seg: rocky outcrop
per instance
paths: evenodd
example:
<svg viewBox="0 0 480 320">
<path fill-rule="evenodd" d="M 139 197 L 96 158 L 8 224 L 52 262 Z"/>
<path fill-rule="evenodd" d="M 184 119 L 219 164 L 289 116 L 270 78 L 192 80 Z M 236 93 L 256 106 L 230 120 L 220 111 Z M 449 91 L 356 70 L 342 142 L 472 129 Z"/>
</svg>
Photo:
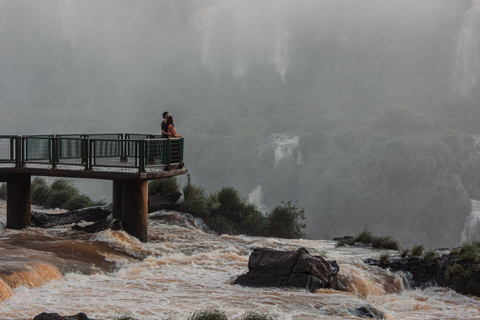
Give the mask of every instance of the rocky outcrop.
<svg viewBox="0 0 480 320">
<path fill-rule="evenodd" d="M 414 257 L 394 259 L 384 262 L 378 260 L 370 259 L 365 260 L 366 264 L 378 266 L 396 272 L 402 272 L 406 275 L 407 283 L 410 288 L 423 288 L 431 286 L 440 286 L 450 288 L 461 294 L 470 294 L 480 296 L 480 268 L 478 263 L 459 261 L 457 256 L 444 254 L 443 255 L 430 261 L 426 261 L 423 257 Z"/>
<path fill-rule="evenodd" d="M 175 203 L 181 198 L 181 192 L 174 192 L 176 193 L 158 194 L 160 193 L 149 195 L 148 204 L 148 213 L 156 212 L 163 210 L 173 210 L 178 211 L 179 205 Z"/>
<path fill-rule="evenodd" d="M 94 319 L 87 318 L 89 317 L 84 313 L 78 313 L 77 315 L 67 316 L 61 316 L 57 313 L 45 313 L 45 312 L 35 316 L 33 320 L 94 320 Z"/>
<path fill-rule="evenodd" d="M 337 274 L 339 269 L 338 264 L 334 261 L 330 262 L 319 256 L 312 256 L 305 248 L 301 248 L 295 251 L 277 251 L 272 249 L 260 248 L 256 248 L 249 257 L 248 272 L 244 275 L 239 276 L 235 281 L 235 284 L 256 287 L 287 287 L 304 288 L 312 292 L 321 288 L 336 288 L 337 278 Z"/>
<path fill-rule="evenodd" d="M 60 225 L 64 225 L 74 223 L 78 223 L 81 221 L 94 222 L 106 219 L 112 212 L 112 205 L 106 205 L 68 211 L 63 213 L 59 213 L 51 214 L 43 212 L 32 210 L 31 215 L 32 226 L 46 228 L 55 226 Z"/>
</svg>

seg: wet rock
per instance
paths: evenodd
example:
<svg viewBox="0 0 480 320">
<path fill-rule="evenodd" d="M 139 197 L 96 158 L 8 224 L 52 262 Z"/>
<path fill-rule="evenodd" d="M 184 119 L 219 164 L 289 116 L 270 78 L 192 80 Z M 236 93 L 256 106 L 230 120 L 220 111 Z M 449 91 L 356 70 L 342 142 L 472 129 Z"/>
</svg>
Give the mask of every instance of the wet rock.
<svg viewBox="0 0 480 320">
<path fill-rule="evenodd" d="M 161 194 L 155 194 L 149 195 L 148 206 L 148 213 L 156 212 L 163 210 L 178 210 L 180 205 L 175 204 L 181 196 L 180 191 L 175 193 Z"/>
<path fill-rule="evenodd" d="M 110 216 L 109 216 L 105 219 L 94 223 L 83 227 L 78 225 L 76 225 L 72 226 L 72 229 L 82 231 L 89 233 L 94 233 L 105 230 L 109 229 L 114 230 L 123 230 L 123 226 L 121 220 L 116 219 L 115 220 L 111 214 Z"/>
<path fill-rule="evenodd" d="M 41 227 L 46 228 L 61 225 L 69 224 L 74 223 L 78 223 L 81 221 L 94 222 L 106 219 L 112 212 L 112 205 L 106 205 L 68 211 L 63 213 L 51 214 L 34 210 L 32 210 L 31 215 L 32 226 L 37 227 Z"/>
<path fill-rule="evenodd" d="M 348 309 L 349 312 L 353 315 L 357 317 L 364 318 L 377 319 L 381 320 L 386 319 L 391 319 L 390 317 L 386 317 L 386 315 L 382 312 L 375 308 L 371 306 L 363 306 L 361 307 Z"/>
<path fill-rule="evenodd" d="M 45 313 L 45 312 L 35 316 L 33 320 L 94 320 L 94 319 L 87 318 L 89 317 L 84 313 L 78 313 L 77 315 L 67 316 L 61 316 L 57 313 Z"/>
<path fill-rule="evenodd" d="M 260 248 L 256 248 L 250 256 L 248 266 L 249 271 L 244 275 L 239 276 L 235 281 L 235 284 L 256 287 L 289 287 L 304 288 L 312 292 L 321 288 L 336 288 L 337 278 L 337 274 L 339 269 L 338 264 L 334 261 L 330 262 L 319 256 L 312 256 L 305 248 L 301 248 L 296 251 L 277 251 L 272 249 Z"/>
<path fill-rule="evenodd" d="M 453 255 L 442 254 L 441 256 L 431 261 L 427 261 L 422 257 L 412 257 L 395 259 L 382 263 L 378 260 L 368 259 L 364 261 L 366 264 L 373 265 L 390 270 L 394 272 L 402 272 L 406 275 L 407 285 L 411 288 L 419 288 L 423 289 L 432 286 L 440 286 L 450 288 L 461 294 L 470 294 L 480 296 L 480 267 L 478 263 L 459 261 L 457 256 Z"/>
</svg>

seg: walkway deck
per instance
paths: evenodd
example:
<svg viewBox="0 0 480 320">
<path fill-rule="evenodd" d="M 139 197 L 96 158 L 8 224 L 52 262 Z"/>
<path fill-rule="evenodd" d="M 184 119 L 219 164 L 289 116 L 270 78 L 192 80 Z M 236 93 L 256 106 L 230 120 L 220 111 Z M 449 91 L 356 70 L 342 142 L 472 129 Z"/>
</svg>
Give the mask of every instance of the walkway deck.
<svg viewBox="0 0 480 320">
<path fill-rule="evenodd" d="M 20 229 L 30 226 L 31 222 L 31 176 L 52 176 L 76 178 L 104 179 L 113 181 L 113 216 L 121 220 L 125 231 L 143 241 L 147 242 L 148 188 L 148 180 L 167 178 L 187 173 L 183 160 L 184 138 L 163 139 L 159 136 L 144 134 L 96 134 L 92 135 L 81 134 L 17 136 L 0 136 L 0 182 L 7 182 L 7 228 Z"/>
</svg>

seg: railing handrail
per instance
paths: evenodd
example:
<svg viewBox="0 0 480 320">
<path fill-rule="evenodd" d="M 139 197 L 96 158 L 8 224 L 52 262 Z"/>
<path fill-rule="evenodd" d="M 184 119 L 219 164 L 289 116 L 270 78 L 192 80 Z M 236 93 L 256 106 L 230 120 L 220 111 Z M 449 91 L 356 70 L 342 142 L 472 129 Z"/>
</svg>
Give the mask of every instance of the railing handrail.
<svg viewBox="0 0 480 320">
<path fill-rule="evenodd" d="M 7 163 L 15 163 L 16 168 L 31 164 L 37 164 L 50 165 L 53 169 L 59 165 L 67 165 L 83 166 L 85 170 L 90 170 L 94 167 L 116 167 L 137 168 L 139 172 L 145 172 L 147 167 L 166 167 L 170 169 L 171 165 L 183 162 L 183 138 L 163 138 L 159 135 L 145 134 L 114 134 L 65 134 L 43 135 L 0 135 L 0 140 L 10 139 L 2 144 L 9 159 L 0 157 L 0 162 Z M 134 135 L 146 137 L 142 139 L 132 139 Z M 119 139 L 109 138 L 101 138 L 101 136 L 115 136 Z M 130 159 L 134 160 L 132 165 Z M 7 153 L 7 144 L 9 149 Z"/>
</svg>

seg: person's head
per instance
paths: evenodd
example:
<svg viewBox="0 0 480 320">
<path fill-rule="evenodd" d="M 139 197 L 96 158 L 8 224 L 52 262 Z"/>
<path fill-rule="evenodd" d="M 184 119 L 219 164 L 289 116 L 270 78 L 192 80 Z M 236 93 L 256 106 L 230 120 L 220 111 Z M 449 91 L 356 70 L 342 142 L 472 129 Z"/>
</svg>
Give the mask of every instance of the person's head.
<svg viewBox="0 0 480 320">
<path fill-rule="evenodd" d="M 163 115 L 163 119 L 165 119 L 169 116 L 169 112 L 167 111 L 165 112 L 163 112 L 162 117 Z"/>
<path fill-rule="evenodd" d="M 168 125 L 172 124 L 173 126 L 174 118 L 172 116 L 168 115 L 166 118 L 166 124 Z"/>
</svg>

